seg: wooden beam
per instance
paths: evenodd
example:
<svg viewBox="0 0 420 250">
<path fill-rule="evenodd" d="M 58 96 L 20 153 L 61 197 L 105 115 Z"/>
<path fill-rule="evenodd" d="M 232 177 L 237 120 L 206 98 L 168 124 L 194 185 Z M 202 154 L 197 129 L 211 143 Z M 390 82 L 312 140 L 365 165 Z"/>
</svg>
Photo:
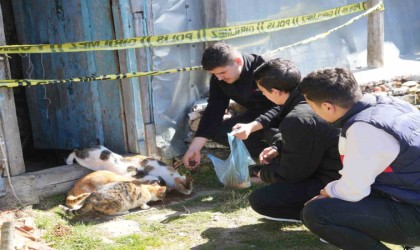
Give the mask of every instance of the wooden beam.
<svg viewBox="0 0 420 250">
<path fill-rule="evenodd" d="M 72 187 L 76 181 L 92 171 L 77 164 L 72 165 L 66 165 L 39 171 L 22 174 L 18 176 L 11 177 L 9 182 L 8 178 L 4 178 L 3 180 L 6 185 L 6 192 L 10 198 L 14 192 L 19 200 L 25 205 L 37 204 L 41 198 L 50 197 L 55 195 L 67 193 Z M 16 202 L 16 206 L 21 205 Z"/>
<path fill-rule="evenodd" d="M 139 111 L 142 107 L 137 107 L 138 101 L 137 99 L 139 94 L 137 90 L 138 88 L 138 78 L 132 78 L 128 79 L 121 79 L 121 89 L 124 111 L 124 120 L 126 128 L 126 139 L 128 147 L 128 151 L 131 153 L 136 153 L 145 154 L 145 147 L 138 141 L 144 138 L 143 125 L 141 114 Z M 114 23 L 114 27 L 116 39 L 122 39 L 130 37 L 133 37 L 131 28 L 131 17 L 127 17 L 127 14 L 131 14 L 127 0 L 112 0 L 112 11 Z M 117 51 L 120 70 L 121 73 L 138 71 L 137 68 L 137 63 L 134 50 L 120 50 Z"/>
<path fill-rule="evenodd" d="M 14 250 L 15 248 L 15 239 L 14 222 L 12 221 L 7 221 L 2 224 L 1 231 L 1 244 L 0 246 L 2 250 Z"/>
<path fill-rule="evenodd" d="M 160 154 L 159 153 L 156 142 L 156 133 L 154 119 L 154 115 L 151 108 L 153 104 L 150 102 L 152 94 L 150 90 L 151 81 L 151 77 L 140 77 L 139 81 L 141 108 L 143 116 L 145 136 L 145 142 L 147 150 L 147 155 L 155 157 Z M 130 0 L 134 23 L 134 33 L 136 37 L 145 36 L 154 35 L 152 15 L 152 4 L 151 0 L 145 0 L 141 1 L 135 0 Z M 139 49 L 136 49 L 136 55 L 138 59 L 138 67 L 139 71 L 148 71 L 152 70 L 152 56 L 151 58 L 152 50 L 149 48 L 143 48 Z"/>
<path fill-rule="evenodd" d="M 14 100 L 13 89 L 9 88 L 0 88 L 0 138 L 3 138 L 5 145 L 5 150 L 7 157 L 8 173 L 12 176 L 20 174 L 25 172 L 25 168 L 24 163 L 21 143 L 19 129 L 16 114 L 16 109 Z M 6 55 L 0 55 L 0 79 L 10 79 L 10 71 L 8 61 Z M 4 26 L 2 13 L 0 8 L 0 45 L 6 45 L 4 30 Z"/>
<path fill-rule="evenodd" d="M 376 11 L 368 15 L 368 35 L 367 58 L 367 66 L 374 68 L 383 67 L 384 63 L 384 17 L 383 11 Z M 381 0 L 367 0 L 368 9 L 369 8 L 383 1 Z"/>
</svg>

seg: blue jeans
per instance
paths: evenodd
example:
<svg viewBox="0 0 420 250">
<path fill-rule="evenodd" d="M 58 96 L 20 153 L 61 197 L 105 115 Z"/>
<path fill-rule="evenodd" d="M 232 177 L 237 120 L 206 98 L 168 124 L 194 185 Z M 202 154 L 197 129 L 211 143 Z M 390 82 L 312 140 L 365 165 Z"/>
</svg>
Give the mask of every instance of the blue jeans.
<svg viewBox="0 0 420 250">
<path fill-rule="evenodd" d="M 302 218 L 303 222 L 311 231 L 330 243 L 342 249 L 388 249 L 381 241 L 394 244 L 408 246 L 420 246 L 420 206 L 397 202 L 391 199 L 372 195 L 357 202 L 350 202 L 338 199 L 331 198 L 319 199 L 309 202 L 304 208 L 302 212 Z"/>
</svg>

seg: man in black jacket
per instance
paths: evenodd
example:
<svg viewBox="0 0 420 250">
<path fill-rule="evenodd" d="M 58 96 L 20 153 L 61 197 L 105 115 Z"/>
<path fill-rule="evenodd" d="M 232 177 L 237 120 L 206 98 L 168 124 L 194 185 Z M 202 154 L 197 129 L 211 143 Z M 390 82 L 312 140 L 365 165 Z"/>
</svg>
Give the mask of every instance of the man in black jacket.
<svg viewBox="0 0 420 250">
<path fill-rule="evenodd" d="M 188 168 L 196 167 L 201 161 L 200 151 L 208 139 L 210 139 L 224 145 L 228 145 L 227 133 L 231 131 L 233 126 L 238 123 L 247 123 L 253 121 L 260 115 L 274 106 L 259 90 L 253 77 L 253 71 L 265 61 L 261 56 L 250 54 L 242 54 L 238 51 L 227 44 L 223 43 L 216 43 L 206 49 L 202 57 L 202 64 L 203 68 L 212 74 L 210 82 L 208 105 L 204 112 L 194 139 L 183 158 L 184 165 Z M 263 148 L 265 148 L 268 144 L 264 142 L 264 133 L 261 131 L 248 138 L 245 142 L 250 154 L 257 157 Z M 230 119 L 223 121 L 223 117 L 231 99 L 246 108 L 246 111 Z"/>
<path fill-rule="evenodd" d="M 253 132 L 272 126 L 278 127 L 278 133 L 273 137 L 271 146 L 263 150 L 260 155 L 261 166 L 255 173 L 262 181 L 270 184 L 254 191 L 249 198 L 251 207 L 257 212 L 271 219 L 286 219 L 299 220 L 301 211 L 305 203 L 315 195 L 328 183 L 339 178 L 339 171 L 342 167 L 337 147 L 340 131 L 332 127 L 312 111 L 311 107 L 307 104 L 303 95 L 299 93 L 297 86 L 301 78 L 301 74 L 294 64 L 290 60 L 274 59 L 263 64 L 255 70 L 254 76 L 259 88 L 266 97 L 274 103 L 283 106 L 279 114 L 268 112 L 251 123 L 245 124 L 238 124 L 233 127 L 237 130 L 232 134 L 240 139 L 245 139 Z"/>
</svg>

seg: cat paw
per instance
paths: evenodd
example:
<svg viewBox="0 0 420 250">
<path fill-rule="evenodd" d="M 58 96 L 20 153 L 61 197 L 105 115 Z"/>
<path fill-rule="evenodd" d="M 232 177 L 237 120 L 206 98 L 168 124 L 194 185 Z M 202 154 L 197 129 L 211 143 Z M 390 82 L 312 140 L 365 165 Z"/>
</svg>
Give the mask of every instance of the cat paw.
<svg viewBox="0 0 420 250">
<path fill-rule="evenodd" d="M 75 158 L 75 154 L 73 151 L 68 157 L 66 160 L 66 164 L 69 165 L 73 164 Z"/>
<path fill-rule="evenodd" d="M 146 209 L 150 209 L 150 206 L 146 205 L 148 204 L 143 204 L 141 207 L 141 209 L 146 210 Z"/>
</svg>

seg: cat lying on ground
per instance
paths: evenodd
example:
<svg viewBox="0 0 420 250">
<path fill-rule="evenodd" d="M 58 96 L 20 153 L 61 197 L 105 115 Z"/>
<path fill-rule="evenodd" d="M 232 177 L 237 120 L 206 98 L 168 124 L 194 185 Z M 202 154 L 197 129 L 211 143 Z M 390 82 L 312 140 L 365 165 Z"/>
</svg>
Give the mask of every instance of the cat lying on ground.
<svg viewBox="0 0 420 250">
<path fill-rule="evenodd" d="M 66 197 L 65 204 L 68 208 L 75 209 L 79 208 L 83 205 L 84 201 L 89 194 L 95 191 L 100 187 L 106 184 L 115 182 L 120 181 L 130 181 L 134 180 L 138 178 L 137 173 L 137 169 L 133 167 L 129 167 L 129 171 L 131 172 L 132 176 L 128 177 L 119 175 L 110 171 L 104 170 L 99 170 L 88 174 L 77 181 L 74 185 L 72 189 L 68 192 Z M 159 184 L 161 183 L 154 180 L 144 180 L 140 182 L 143 184 Z"/>
<path fill-rule="evenodd" d="M 109 183 L 99 187 L 97 190 L 91 193 L 86 193 L 85 196 L 83 206 L 77 209 L 73 209 L 60 205 L 67 215 L 82 215 L 88 212 L 93 211 L 106 215 L 121 215 L 129 213 L 129 210 L 139 207 L 142 209 L 146 209 L 150 208 L 147 204 L 148 202 L 153 201 L 161 200 L 165 197 L 166 187 L 153 184 L 144 184 L 139 180 L 133 180 L 131 181 L 120 181 Z"/>
<path fill-rule="evenodd" d="M 69 155 L 66 161 L 66 164 L 69 165 L 73 164 L 74 160 L 82 166 L 94 171 L 101 170 L 107 170 L 123 176 L 132 176 L 127 170 L 128 166 L 132 166 L 138 169 L 141 158 L 124 157 L 111 151 L 102 145 L 91 147 L 80 150 L 76 149 Z"/>
<path fill-rule="evenodd" d="M 69 166 L 75 160 L 82 166 L 95 171 L 100 170 L 107 170 L 126 177 L 131 177 L 132 175 L 129 170 L 129 167 L 133 167 L 137 169 L 137 176 L 143 181 L 154 181 L 165 182 L 168 189 L 170 190 L 174 189 L 181 193 L 189 195 L 192 191 L 192 177 L 190 176 L 186 177 L 181 175 L 171 166 L 169 166 L 158 160 L 139 155 L 125 157 L 115 153 L 103 146 L 97 146 L 80 150 L 76 150 L 69 155 L 66 162 Z"/>
<path fill-rule="evenodd" d="M 159 181 L 163 180 L 164 183 L 168 188 L 177 190 L 179 192 L 185 194 L 191 194 L 193 186 L 192 185 L 193 180 L 191 175 L 185 176 L 180 175 L 173 167 L 169 166 L 162 162 L 158 160 L 150 158 L 146 158 L 140 162 L 141 168 L 143 169 L 145 176 L 141 179 L 144 181 L 153 181 L 157 177 L 162 177 Z"/>
</svg>

